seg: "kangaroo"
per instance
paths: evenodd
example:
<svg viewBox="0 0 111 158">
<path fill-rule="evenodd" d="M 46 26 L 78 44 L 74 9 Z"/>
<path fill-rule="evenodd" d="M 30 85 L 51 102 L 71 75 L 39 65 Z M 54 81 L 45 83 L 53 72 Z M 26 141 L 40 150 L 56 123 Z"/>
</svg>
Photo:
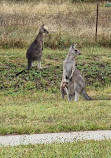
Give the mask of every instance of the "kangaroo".
<svg viewBox="0 0 111 158">
<path fill-rule="evenodd" d="M 44 33 L 48 34 L 49 32 L 44 28 L 44 24 L 40 27 L 39 32 L 35 39 L 32 43 L 27 50 L 26 55 L 27 60 L 28 58 L 28 64 L 27 68 L 15 74 L 17 75 L 14 76 L 17 76 L 21 74 L 27 70 L 27 69 L 30 70 L 32 66 L 32 62 L 34 61 L 38 61 L 38 69 L 39 69 L 43 68 L 41 66 L 41 62 L 43 47 L 43 35 Z M 14 77 L 13 75 L 12 77 Z"/>
<path fill-rule="evenodd" d="M 76 55 L 80 55 L 81 54 L 75 47 L 77 46 L 73 44 L 70 48 L 66 58 L 63 63 L 63 74 L 61 83 L 60 88 L 62 98 L 64 98 L 64 95 L 67 95 L 69 101 L 72 100 L 78 101 L 79 99 L 79 94 L 83 96 L 86 100 L 92 100 L 87 94 L 85 90 L 85 84 L 84 79 L 80 72 L 76 67 L 75 57 Z"/>
<path fill-rule="evenodd" d="M 39 32 L 35 39 L 32 43 L 27 50 L 26 55 L 27 60 L 28 58 L 28 70 L 30 70 L 32 66 L 32 62 L 34 61 L 38 61 L 38 69 L 41 69 L 41 62 L 43 47 L 43 35 L 44 33 L 48 34 L 48 31 L 44 28 L 44 24 L 40 27 Z"/>
</svg>

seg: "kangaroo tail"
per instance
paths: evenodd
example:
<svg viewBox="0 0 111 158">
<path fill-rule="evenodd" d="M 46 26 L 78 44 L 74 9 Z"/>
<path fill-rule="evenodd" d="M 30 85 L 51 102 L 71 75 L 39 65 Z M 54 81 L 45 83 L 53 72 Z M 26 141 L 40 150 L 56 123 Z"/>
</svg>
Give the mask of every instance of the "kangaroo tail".
<svg viewBox="0 0 111 158">
<path fill-rule="evenodd" d="M 25 70 L 23 70 L 17 73 L 13 76 L 9 76 L 13 78 L 14 78 L 18 76 L 24 72 L 25 72 L 26 68 Z"/>
<path fill-rule="evenodd" d="M 85 90 L 83 90 L 81 94 L 86 100 L 93 100 L 90 96 L 89 97 Z"/>
<path fill-rule="evenodd" d="M 23 70 L 15 74 L 17 75 L 14 76 L 17 76 L 23 73 L 23 71 L 24 73 L 26 69 L 24 70 Z"/>
<path fill-rule="evenodd" d="M 94 101 L 101 100 L 111 100 L 111 99 L 93 99 L 89 96 L 88 95 L 84 89 L 81 94 L 86 100 Z"/>
</svg>

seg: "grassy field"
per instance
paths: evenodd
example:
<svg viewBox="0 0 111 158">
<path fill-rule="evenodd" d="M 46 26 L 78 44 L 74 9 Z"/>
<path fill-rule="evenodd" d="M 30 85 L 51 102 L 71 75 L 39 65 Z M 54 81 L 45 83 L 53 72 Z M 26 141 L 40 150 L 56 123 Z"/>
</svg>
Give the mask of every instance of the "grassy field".
<svg viewBox="0 0 111 158">
<path fill-rule="evenodd" d="M 25 146 L 9 147 L 4 147 L 0 148 L 0 158 L 5 158 L 9 157 L 16 158 L 14 157 L 18 158 L 22 157 L 23 158 L 37 158 L 35 157 L 44 158 L 55 158 L 53 157 L 62 158 L 98 158 L 110 158 L 111 156 L 111 141 L 107 141 L 107 140 L 105 141 L 86 141 L 82 142 L 80 141 L 72 143 L 57 144 L 41 145 L 29 145 Z"/>
<path fill-rule="evenodd" d="M 61 48 L 68 47 L 74 42 L 78 44 L 82 47 L 85 46 L 94 45 L 111 46 L 111 8 L 109 7 L 105 7 L 105 3 L 100 3 L 99 7 L 99 11 L 98 34 L 98 43 L 95 42 L 95 34 L 96 12 L 96 3 L 75 3 L 73 4 L 69 2 L 60 4 L 54 3 L 42 3 L 44 2 L 36 3 L 37 2 L 32 3 L 32 2 L 28 3 L 22 2 L 16 3 L 6 2 L 6 1 L 0 3 L 0 46 L 4 48 L 17 47 L 23 48 L 28 46 L 31 41 L 33 40 L 37 33 L 38 29 L 43 23 L 47 25 L 46 26 L 50 33 L 49 35 L 45 37 L 45 46 L 55 49 L 57 48 Z"/>
<path fill-rule="evenodd" d="M 47 69 L 39 70 L 35 67 L 29 72 L 23 73 L 17 77 L 12 77 L 17 72 L 21 71 L 27 66 L 27 62 L 25 58 L 25 49 L 1 49 L 0 60 L 0 69 L 1 75 L 0 86 L 0 101 L 0 134 L 11 134 L 34 133 L 57 132 L 65 131 L 86 130 L 107 129 L 111 129 L 111 113 L 110 115 L 111 107 L 111 100 L 103 100 L 106 99 L 111 99 L 111 89 L 110 85 L 111 79 L 111 72 L 110 74 L 111 67 L 110 48 L 96 47 L 85 47 L 80 49 L 82 55 L 77 57 L 77 65 L 78 69 L 82 72 L 85 78 L 87 87 L 87 91 L 90 96 L 95 99 L 99 99 L 96 101 L 86 101 L 81 97 L 79 102 L 68 102 L 66 97 L 64 101 L 60 97 L 60 93 L 59 88 L 62 75 L 62 62 L 66 55 L 68 50 L 59 50 L 45 49 L 43 57 L 43 66 L 47 66 Z"/>
<path fill-rule="evenodd" d="M 110 20 L 110 8 L 105 7 L 104 3 L 100 3 L 99 28 L 99 40 L 97 44 L 94 42 L 95 18 L 95 10 L 96 4 L 78 3 L 74 4 L 70 3 L 55 4 L 43 3 L 15 3 L 1 2 L 0 9 L 0 76 L 0 109 L 1 107 L 0 114 L 0 134 L 29 133 L 60 132 L 59 131 L 85 130 L 96 129 L 110 129 L 111 127 L 110 121 L 111 117 L 109 108 L 111 108 L 109 99 L 111 99 L 110 89 L 111 77 L 111 58 L 110 37 L 111 33 Z M 83 74 L 86 82 L 87 90 L 90 96 L 98 101 L 87 102 L 80 98 L 80 101 L 76 103 L 64 101 L 60 98 L 60 93 L 59 89 L 62 75 L 62 63 L 68 51 L 68 48 L 73 42 L 78 44 L 78 48 L 83 55 L 77 57 L 77 67 Z M 49 35 L 45 37 L 45 47 L 43 59 L 42 66 L 47 66 L 47 69 L 39 70 L 35 67 L 30 72 L 26 71 L 17 77 L 14 75 L 27 67 L 27 61 L 25 55 L 27 47 L 35 37 L 36 32 L 42 23 L 46 23 L 49 31 Z"/>
<path fill-rule="evenodd" d="M 59 132 L 66 131 L 64 132 L 73 131 L 86 130 L 107 129 L 111 129 L 111 112 L 110 114 L 111 108 L 111 101 L 94 101 L 90 102 L 86 101 L 80 101 L 75 103 L 73 102 L 69 103 L 68 101 L 63 101 L 58 97 L 53 94 L 43 93 L 36 93 L 30 92 L 30 95 L 23 94 L 22 96 L 18 95 L 14 97 L 2 97 L 2 104 L 0 110 L 0 134 L 9 134 L 40 133 Z"/>
<path fill-rule="evenodd" d="M 46 66 L 47 68 L 40 71 L 35 67 L 29 72 L 22 73 L 20 76 L 14 78 L 11 76 L 15 76 L 15 74 L 21 71 L 27 67 L 27 61 L 25 56 L 26 50 L 27 49 L 1 49 L 0 52 L 0 70 L 1 74 L 0 87 L 3 91 L 1 92 L 6 91 L 6 93 L 10 93 L 27 90 L 38 90 L 39 89 L 44 90 L 50 92 L 54 92 L 56 93 L 59 89 L 60 84 L 62 75 L 62 65 L 63 61 L 66 56 L 68 49 L 64 50 L 58 50 L 46 49 L 44 52 L 43 60 L 42 62 L 42 66 Z M 78 56 L 77 59 L 77 67 L 83 74 L 85 78 L 87 87 L 91 87 L 91 89 L 104 88 L 109 86 L 111 81 L 111 53 L 110 55 L 111 50 L 110 48 L 98 47 L 86 47 L 82 48 L 78 48 L 82 54 L 82 55 Z"/>
<path fill-rule="evenodd" d="M 64 0 L 58 0 L 56 4 L 54 0 L 44 0 L 44 2 L 37 3 L 35 2 L 31 3 L 21 2 L 18 3 L 9 1 L 0 1 L 0 135 L 15 134 L 24 134 L 54 132 L 64 132 L 86 130 L 107 129 L 111 129 L 111 99 L 111 85 L 110 87 L 111 79 L 111 10 L 109 7 L 105 7 L 105 3 L 100 3 L 99 8 L 98 42 L 94 42 L 95 30 L 96 8 L 96 3 L 75 3 L 73 4 Z M 39 158 L 65 157 L 70 158 L 74 157 L 83 158 L 96 157 L 107 158 L 111 157 L 111 141 L 87 141 L 81 142 L 70 143 L 45 145 L 32 145 L 12 147 L 4 147 L 0 148 L 0 158 L 14 157 L 41 157 Z M 77 57 L 77 68 L 80 70 L 84 77 L 86 82 L 87 92 L 95 101 L 85 101 L 81 96 L 79 102 L 68 102 L 66 97 L 63 101 L 60 96 L 60 90 L 59 90 L 62 74 L 62 63 L 68 51 L 69 46 L 73 43 L 76 43 L 78 48 L 83 55 Z M 50 33 L 45 38 L 45 49 L 43 55 L 42 66 L 47 66 L 47 68 L 39 71 L 35 66 L 30 72 L 26 71 L 16 77 L 14 75 L 27 67 L 27 61 L 25 56 L 26 50 L 37 34 L 39 28 L 43 23 L 45 24 Z M 31 0 L 25 0 L 28 2 Z"/>
</svg>

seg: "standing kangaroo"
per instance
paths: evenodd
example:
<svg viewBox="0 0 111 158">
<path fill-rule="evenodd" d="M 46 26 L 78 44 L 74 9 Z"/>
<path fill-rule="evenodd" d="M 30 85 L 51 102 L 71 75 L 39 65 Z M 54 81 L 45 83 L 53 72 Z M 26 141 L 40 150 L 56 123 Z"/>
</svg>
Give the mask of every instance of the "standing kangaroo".
<svg viewBox="0 0 111 158">
<path fill-rule="evenodd" d="M 79 99 L 79 94 L 80 94 L 87 100 L 92 100 L 87 94 L 85 90 L 85 84 L 84 79 L 79 70 L 76 68 L 75 55 L 80 55 L 81 53 L 76 49 L 74 48 L 77 47 L 73 44 L 70 48 L 66 58 L 63 63 L 63 74 L 60 88 L 62 97 L 63 99 L 65 94 L 66 95 L 68 96 L 68 100 L 73 100 L 78 101 Z"/>
<path fill-rule="evenodd" d="M 34 61 L 38 61 L 38 69 L 41 69 L 41 60 L 43 48 L 43 35 L 44 33 L 48 34 L 48 32 L 44 27 L 44 25 L 42 25 L 39 30 L 39 32 L 37 36 L 30 46 L 29 47 L 26 53 L 26 57 L 28 60 L 28 71 L 32 66 L 32 62 Z"/>
</svg>

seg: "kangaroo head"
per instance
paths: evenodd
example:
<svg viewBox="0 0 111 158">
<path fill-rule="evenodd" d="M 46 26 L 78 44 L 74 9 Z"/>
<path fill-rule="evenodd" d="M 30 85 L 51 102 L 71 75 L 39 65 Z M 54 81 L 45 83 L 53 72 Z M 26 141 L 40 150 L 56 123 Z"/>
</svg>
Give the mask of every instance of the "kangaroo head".
<svg viewBox="0 0 111 158">
<path fill-rule="evenodd" d="M 68 82 L 63 82 L 62 87 L 62 88 L 66 88 L 64 87 L 68 88 Z"/>
<path fill-rule="evenodd" d="M 74 44 L 72 45 L 71 45 L 69 50 L 71 54 L 75 56 L 76 55 L 80 55 L 81 53 L 76 49 L 76 45 Z"/>
<path fill-rule="evenodd" d="M 39 32 L 39 33 L 43 33 L 41 34 L 45 33 L 48 34 L 49 32 L 45 29 L 44 24 L 40 27 Z"/>
</svg>

